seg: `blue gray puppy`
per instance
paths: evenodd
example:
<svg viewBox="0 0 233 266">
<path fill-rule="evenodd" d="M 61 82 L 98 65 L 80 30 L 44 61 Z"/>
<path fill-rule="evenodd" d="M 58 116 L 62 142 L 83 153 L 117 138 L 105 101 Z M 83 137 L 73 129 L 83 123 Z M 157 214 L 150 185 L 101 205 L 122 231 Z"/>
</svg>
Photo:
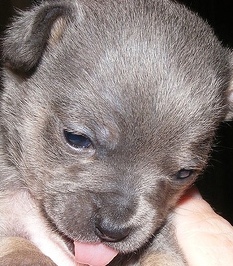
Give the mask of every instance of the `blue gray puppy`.
<svg viewBox="0 0 233 266">
<path fill-rule="evenodd" d="M 19 15 L 8 29 L 3 45 L 4 65 L 3 92 L 1 96 L 0 177 L 1 182 L 0 195 L 0 265 L 51 265 L 72 266 L 79 262 L 98 266 L 109 263 L 105 257 L 110 252 L 114 252 L 109 265 L 182 266 L 186 264 L 175 240 L 172 224 L 172 211 L 180 197 L 206 166 L 215 134 L 220 122 L 231 118 L 233 93 L 231 85 L 232 67 L 231 52 L 222 46 L 209 26 L 199 17 L 181 5 L 169 0 L 56 0 L 46 1 Z M 79 250 L 80 245 L 90 246 L 96 261 L 85 261 Z M 94 245 L 103 247 L 104 253 L 94 251 Z"/>
</svg>

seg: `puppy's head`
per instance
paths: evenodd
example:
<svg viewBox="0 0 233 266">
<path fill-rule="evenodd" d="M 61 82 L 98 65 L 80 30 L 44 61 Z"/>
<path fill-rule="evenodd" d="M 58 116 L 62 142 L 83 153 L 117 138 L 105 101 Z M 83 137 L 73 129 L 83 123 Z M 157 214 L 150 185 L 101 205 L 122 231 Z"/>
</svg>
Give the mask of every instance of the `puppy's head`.
<svg viewBox="0 0 233 266">
<path fill-rule="evenodd" d="M 2 111 L 5 146 L 9 159 L 19 171 L 22 186 L 27 188 L 37 201 L 46 218 L 57 231 L 75 241 L 97 242 L 101 241 L 123 253 L 134 251 L 144 244 L 162 224 L 184 190 L 193 183 L 206 164 L 216 129 L 221 121 L 231 116 L 228 100 L 233 98 L 230 89 L 230 53 L 219 44 L 209 27 L 195 15 L 179 5 L 165 1 L 78 1 L 49 1 L 20 16 L 9 30 L 4 44 L 5 72 L 4 82 L 5 90 L 2 99 Z"/>
</svg>

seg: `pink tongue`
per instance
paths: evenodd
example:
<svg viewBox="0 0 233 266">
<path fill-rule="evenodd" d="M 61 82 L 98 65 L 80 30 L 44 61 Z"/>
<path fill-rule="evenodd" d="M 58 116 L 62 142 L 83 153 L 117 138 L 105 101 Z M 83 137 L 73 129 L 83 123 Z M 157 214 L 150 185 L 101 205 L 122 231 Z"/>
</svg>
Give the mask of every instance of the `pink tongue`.
<svg viewBox="0 0 233 266">
<path fill-rule="evenodd" d="M 97 266 L 104 266 L 108 264 L 118 253 L 117 251 L 109 247 L 108 247 L 101 243 L 92 244 L 90 243 L 82 243 L 74 241 L 75 249 L 75 259 L 78 263 L 86 265 Z"/>
</svg>

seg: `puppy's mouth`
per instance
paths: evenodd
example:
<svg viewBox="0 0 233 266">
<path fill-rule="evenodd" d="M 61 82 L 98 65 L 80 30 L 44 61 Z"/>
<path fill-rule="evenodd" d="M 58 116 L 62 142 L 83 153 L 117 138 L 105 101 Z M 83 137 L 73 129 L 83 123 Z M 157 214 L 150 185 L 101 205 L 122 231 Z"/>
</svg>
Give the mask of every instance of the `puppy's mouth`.
<svg viewBox="0 0 233 266">
<path fill-rule="evenodd" d="M 69 249 L 73 254 L 75 258 L 75 261 L 80 265 L 104 266 L 111 262 L 117 255 L 119 252 L 116 250 L 108 246 L 101 242 L 91 243 L 78 241 L 74 241 L 66 237 L 64 237 L 65 242 Z"/>
<path fill-rule="evenodd" d="M 79 208 L 77 212 L 77 206 L 73 203 L 78 199 L 70 197 L 71 199 L 59 208 L 53 208 L 53 206 L 60 206 L 54 198 L 52 199 L 56 202 L 46 202 L 46 205 L 43 204 L 42 210 L 44 211 L 47 221 L 49 221 L 54 231 L 58 233 L 63 239 L 71 253 L 73 253 L 76 262 L 80 265 L 104 266 L 108 265 L 119 253 L 119 257 L 124 254 L 132 254 L 145 246 L 157 228 L 161 226 L 162 219 L 157 219 L 156 211 L 152 209 L 151 205 L 145 201 L 145 204 L 137 205 L 137 209 L 132 208 L 133 211 L 129 212 L 128 216 L 120 210 L 114 207 L 114 210 L 118 211 L 117 215 L 111 211 L 107 212 L 105 207 L 101 213 L 99 209 L 95 209 L 91 204 L 82 205 L 78 204 Z M 81 218 L 80 213 L 86 213 Z M 71 212 L 75 215 L 71 219 Z M 122 216 L 122 220 L 118 218 Z M 126 207 L 124 210 L 127 211 Z"/>
<path fill-rule="evenodd" d="M 75 260 L 80 264 L 96 266 L 102 266 L 106 265 L 114 259 L 114 258 L 118 253 L 117 251 L 112 248 L 111 248 L 100 242 L 101 243 L 86 243 L 78 242 L 74 241 L 74 248 Z"/>
<path fill-rule="evenodd" d="M 119 253 L 119 251 L 109 246 L 100 240 L 94 241 L 88 241 L 76 240 L 71 237 L 72 236 L 67 236 L 67 234 L 59 230 L 59 229 L 54 222 L 50 218 L 50 224 L 53 229 L 59 236 L 65 244 L 70 252 L 74 256 L 75 262 L 76 262 L 78 266 L 89 266 L 87 265 L 96 266 L 104 266 L 109 264 Z"/>
</svg>

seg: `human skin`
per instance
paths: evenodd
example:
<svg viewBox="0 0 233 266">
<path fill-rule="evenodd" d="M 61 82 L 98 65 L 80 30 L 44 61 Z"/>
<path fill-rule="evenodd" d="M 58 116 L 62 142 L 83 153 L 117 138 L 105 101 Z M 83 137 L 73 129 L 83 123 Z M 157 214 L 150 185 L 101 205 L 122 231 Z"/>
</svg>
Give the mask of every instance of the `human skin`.
<svg viewBox="0 0 233 266">
<path fill-rule="evenodd" d="M 233 228 L 230 223 L 214 212 L 210 205 L 203 199 L 197 189 L 193 186 L 180 201 L 175 211 L 175 215 L 174 219 L 177 237 L 178 242 L 187 260 L 189 266 L 226 266 L 233 265 Z"/>
</svg>

